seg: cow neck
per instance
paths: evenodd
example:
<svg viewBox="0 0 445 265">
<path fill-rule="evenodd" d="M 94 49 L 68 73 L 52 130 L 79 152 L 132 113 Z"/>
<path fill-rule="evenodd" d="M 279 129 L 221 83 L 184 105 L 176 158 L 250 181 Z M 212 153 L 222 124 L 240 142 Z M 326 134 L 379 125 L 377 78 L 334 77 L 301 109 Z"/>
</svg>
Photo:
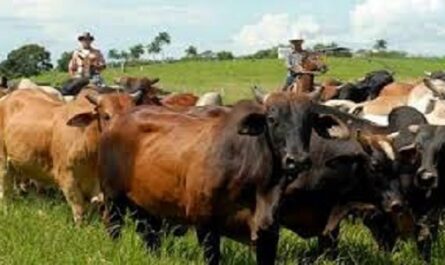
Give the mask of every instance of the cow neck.
<svg viewBox="0 0 445 265">
<path fill-rule="evenodd" d="M 297 82 L 297 89 L 296 93 L 299 94 L 309 93 L 313 91 L 314 83 L 314 75 L 309 73 L 302 73 L 298 75 Z"/>
<path fill-rule="evenodd" d="M 213 148 L 211 159 L 215 159 L 216 167 L 221 169 L 220 173 L 223 178 L 231 183 L 229 185 L 241 191 L 244 184 L 251 184 L 256 185 L 259 180 L 263 179 L 265 175 L 270 176 L 270 172 L 276 168 L 273 167 L 275 154 L 270 149 L 271 143 L 264 134 L 257 136 L 247 136 L 239 135 L 234 126 L 224 126 L 222 133 L 217 136 L 219 138 L 218 142 Z"/>
</svg>

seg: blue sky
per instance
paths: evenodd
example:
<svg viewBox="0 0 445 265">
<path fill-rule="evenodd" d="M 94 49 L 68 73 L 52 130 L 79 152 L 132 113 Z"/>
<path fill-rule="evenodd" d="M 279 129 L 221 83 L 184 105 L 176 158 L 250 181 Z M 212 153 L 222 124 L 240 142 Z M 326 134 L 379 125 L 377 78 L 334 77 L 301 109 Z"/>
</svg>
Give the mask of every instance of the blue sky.
<svg viewBox="0 0 445 265">
<path fill-rule="evenodd" d="M 335 41 L 347 47 L 358 48 L 371 46 L 375 39 L 386 38 L 393 49 L 403 49 L 416 54 L 428 54 L 441 55 L 445 54 L 445 0 L 282 0 L 278 1 L 262 0 L 236 0 L 215 1 L 193 0 L 135 0 L 131 1 L 111 0 L 0 0 L 0 59 L 4 58 L 8 51 L 25 43 L 35 42 L 46 46 L 56 58 L 63 51 L 77 48 L 76 36 L 79 32 L 90 31 L 97 37 L 96 45 L 105 52 L 111 48 L 124 49 L 136 43 L 146 44 L 160 31 L 168 31 L 173 39 L 173 44 L 165 52 L 171 56 L 180 56 L 188 45 L 195 45 L 200 50 L 231 50 L 238 54 L 249 53 L 281 43 L 286 43 L 287 39 L 293 37 L 305 37 L 309 43 Z"/>
</svg>

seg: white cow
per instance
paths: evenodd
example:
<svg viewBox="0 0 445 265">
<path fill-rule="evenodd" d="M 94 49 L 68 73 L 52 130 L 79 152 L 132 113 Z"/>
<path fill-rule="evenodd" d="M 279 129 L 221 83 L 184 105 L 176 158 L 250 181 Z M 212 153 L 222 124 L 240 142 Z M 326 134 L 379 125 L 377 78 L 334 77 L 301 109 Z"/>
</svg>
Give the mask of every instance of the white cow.
<svg viewBox="0 0 445 265">
<path fill-rule="evenodd" d="M 201 96 L 195 105 L 200 107 L 203 106 L 222 106 L 223 104 L 221 95 L 217 92 L 208 92 Z"/>
<path fill-rule="evenodd" d="M 52 87 L 48 86 L 40 86 L 35 83 L 29 79 L 24 78 L 26 79 L 21 79 L 14 88 L 17 89 L 25 89 L 40 90 L 59 100 L 64 101 L 66 100 L 64 98 L 60 91 Z"/>
</svg>

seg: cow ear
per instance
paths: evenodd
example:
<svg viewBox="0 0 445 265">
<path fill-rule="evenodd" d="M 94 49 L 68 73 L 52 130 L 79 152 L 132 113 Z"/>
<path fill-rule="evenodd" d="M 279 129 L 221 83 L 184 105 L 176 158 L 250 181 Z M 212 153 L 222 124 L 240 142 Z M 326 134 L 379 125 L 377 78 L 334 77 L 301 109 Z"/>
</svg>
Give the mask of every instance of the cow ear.
<svg viewBox="0 0 445 265">
<path fill-rule="evenodd" d="M 350 165 L 354 164 L 357 160 L 356 156 L 346 155 L 341 155 L 333 158 L 329 159 L 325 162 L 325 165 L 330 168 L 334 168 L 339 167 L 336 165 Z"/>
<path fill-rule="evenodd" d="M 418 154 L 417 149 L 415 144 L 414 143 L 406 146 L 404 146 L 398 149 L 399 156 L 401 161 L 405 163 L 409 163 L 410 164 L 415 163 L 416 159 L 418 158 Z"/>
<path fill-rule="evenodd" d="M 376 208 L 374 205 L 370 204 L 354 202 L 353 202 L 341 205 L 336 205 L 332 210 L 330 213 L 327 223 L 323 232 L 323 235 L 328 235 L 334 231 L 338 227 L 340 223 L 348 214 L 356 212 L 372 212 L 376 210 Z"/>
<path fill-rule="evenodd" d="M 241 135 L 247 135 L 256 136 L 261 134 L 264 133 L 266 125 L 266 119 L 264 114 L 256 113 L 251 113 L 242 119 L 238 127 L 238 133 Z"/>
<path fill-rule="evenodd" d="M 85 113 L 81 113 L 76 115 L 68 120 L 67 124 L 68 126 L 77 127 L 86 127 L 89 125 L 98 118 L 98 114 L 96 113 L 91 112 L 87 112 Z"/>
<path fill-rule="evenodd" d="M 330 115 L 318 114 L 320 115 L 315 115 L 313 122 L 313 127 L 319 136 L 329 139 L 346 139 L 350 137 L 351 132 L 347 125 L 334 116 Z"/>
<path fill-rule="evenodd" d="M 359 130 L 356 132 L 355 138 L 363 149 L 368 155 L 372 155 L 373 153 L 372 142 L 370 138 L 366 136 Z"/>
</svg>

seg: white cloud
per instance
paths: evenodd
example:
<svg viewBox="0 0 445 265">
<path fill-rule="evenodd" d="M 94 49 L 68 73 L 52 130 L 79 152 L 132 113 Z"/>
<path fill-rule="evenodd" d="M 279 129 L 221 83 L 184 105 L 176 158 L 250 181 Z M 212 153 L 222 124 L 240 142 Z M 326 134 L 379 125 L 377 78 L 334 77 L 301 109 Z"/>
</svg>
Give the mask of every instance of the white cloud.
<svg viewBox="0 0 445 265">
<path fill-rule="evenodd" d="M 351 24 L 353 37 L 356 41 L 369 42 L 378 38 L 388 38 L 392 44 L 412 51 L 415 50 L 422 51 L 422 43 L 429 41 L 438 45 L 440 36 L 445 36 L 444 32 L 445 16 L 445 1 L 440 0 L 366 0 L 355 6 L 351 12 Z"/>
<path fill-rule="evenodd" d="M 304 38 L 313 39 L 319 37 L 321 33 L 321 27 L 312 16 L 303 16 L 293 19 L 288 14 L 283 13 L 283 14 L 264 14 L 257 23 L 244 26 L 240 31 L 240 32 L 233 37 L 235 43 L 241 50 L 246 51 L 269 47 L 287 42 L 290 38 Z"/>
<path fill-rule="evenodd" d="M 103 39 L 109 45 L 120 45 L 132 41 L 125 39 L 144 34 L 148 42 L 151 31 L 156 29 L 160 30 L 168 26 L 187 25 L 195 25 L 204 21 L 211 15 L 210 11 L 197 6 L 185 5 L 175 5 L 146 3 L 132 4 L 131 3 L 119 6 L 113 5 L 108 6 L 103 3 L 84 0 L 0 0 L 0 18 L 6 18 L 14 25 L 22 24 L 33 26 L 32 33 L 32 38 L 22 38 L 22 41 L 31 41 L 40 43 L 53 50 L 56 54 L 75 46 L 75 38 L 78 33 L 85 31 L 90 31 L 105 38 L 99 38 L 98 46 Z"/>
</svg>

